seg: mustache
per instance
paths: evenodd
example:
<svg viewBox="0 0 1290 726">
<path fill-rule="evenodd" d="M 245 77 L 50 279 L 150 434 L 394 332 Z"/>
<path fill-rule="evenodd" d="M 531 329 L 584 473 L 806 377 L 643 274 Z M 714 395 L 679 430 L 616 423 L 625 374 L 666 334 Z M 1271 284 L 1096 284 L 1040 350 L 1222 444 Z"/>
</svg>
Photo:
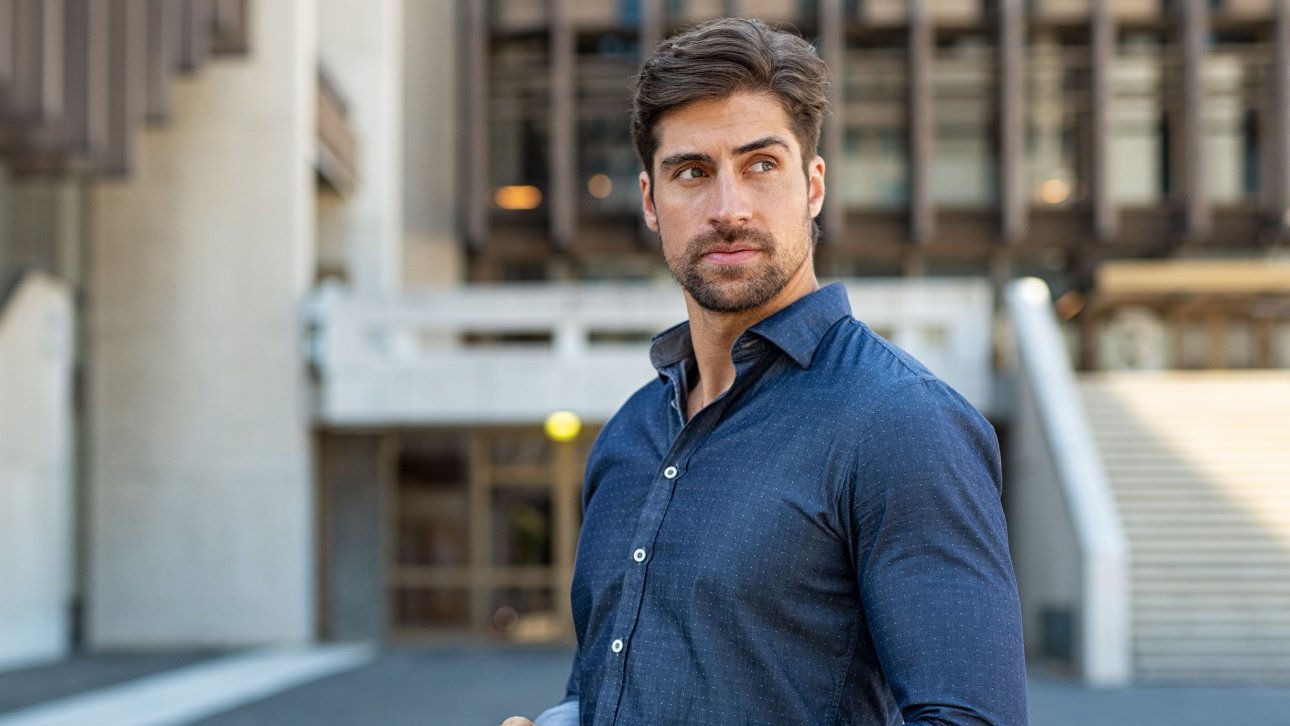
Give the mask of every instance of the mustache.
<svg viewBox="0 0 1290 726">
<path fill-rule="evenodd" d="M 701 234 L 696 235 L 689 240 L 687 246 L 687 255 L 693 259 L 698 258 L 714 247 L 733 244 L 737 242 L 749 242 L 756 249 L 765 251 L 774 247 L 774 241 L 770 234 L 764 231 L 742 227 L 723 225 Z"/>
</svg>

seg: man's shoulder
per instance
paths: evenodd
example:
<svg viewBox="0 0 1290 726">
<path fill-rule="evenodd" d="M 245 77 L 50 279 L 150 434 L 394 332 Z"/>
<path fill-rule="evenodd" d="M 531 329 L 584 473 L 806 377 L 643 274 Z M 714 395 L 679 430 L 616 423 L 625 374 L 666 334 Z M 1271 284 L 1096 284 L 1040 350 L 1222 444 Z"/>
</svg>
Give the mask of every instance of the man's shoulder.
<svg viewBox="0 0 1290 726">
<path fill-rule="evenodd" d="M 881 336 L 864 323 L 852 317 L 847 317 L 837 323 L 821 341 L 811 365 L 812 376 L 835 382 L 844 393 L 843 399 L 850 403 L 860 400 L 872 402 L 886 394 L 922 382 L 939 382 L 938 378 L 917 359 L 906 351 Z"/>
<path fill-rule="evenodd" d="M 933 419 L 944 416 L 947 410 L 953 410 L 971 418 L 983 418 L 965 398 L 908 352 L 879 335 L 861 321 L 848 317 L 837 324 L 821 342 L 808 374 L 815 382 L 817 405 L 834 409 L 837 421 L 849 421 L 860 431 L 868 429 L 892 416 L 909 416 Z"/>
</svg>

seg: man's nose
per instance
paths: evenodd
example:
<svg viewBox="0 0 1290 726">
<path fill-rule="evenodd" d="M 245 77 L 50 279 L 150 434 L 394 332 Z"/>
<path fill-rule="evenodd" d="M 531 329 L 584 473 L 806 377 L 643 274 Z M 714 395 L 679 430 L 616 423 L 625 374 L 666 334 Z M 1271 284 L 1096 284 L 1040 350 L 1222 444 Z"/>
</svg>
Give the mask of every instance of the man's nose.
<svg viewBox="0 0 1290 726">
<path fill-rule="evenodd" d="M 749 220 L 752 212 L 749 197 L 745 188 L 737 176 L 726 174 L 718 175 L 715 186 L 713 204 L 711 212 L 711 222 L 718 225 L 733 226 L 741 225 Z"/>
</svg>

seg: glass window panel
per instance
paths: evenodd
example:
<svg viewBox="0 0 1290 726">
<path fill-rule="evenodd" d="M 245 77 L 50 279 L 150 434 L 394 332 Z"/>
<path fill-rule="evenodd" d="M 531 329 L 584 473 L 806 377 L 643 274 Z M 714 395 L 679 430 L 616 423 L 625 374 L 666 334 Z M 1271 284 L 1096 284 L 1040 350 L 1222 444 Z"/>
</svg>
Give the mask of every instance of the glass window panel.
<svg viewBox="0 0 1290 726">
<path fill-rule="evenodd" d="M 534 214 L 543 214 L 546 207 L 541 197 L 548 191 L 549 173 L 549 78 L 546 72 L 534 72 L 534 68 L 545 69 L 548 63 L 544 42 L 523 41 L 511 43 L 496 49 L 490 68 L 489 129 L 489 193 L 495 219 L 509 220 L 522 213 L 530 220 Z M 519 187 L 536 188 L 537 194 L 522 195 L 514 209 L 502 209 L 496 203 L 498 189 Z"/>
<path fill-rule="evenodd" d="M 899 209 L 908 204 L 908 190 L 907 55 L 903 47 L 871 45 L 866 48 L 848 48 L 843 96 L 844 110 L 839 115 L 845 122 L 843 151 L 840 162 L 830 166 L 830 194 L 838 194 L 847 208 Z"/>
<path fill-rule="evenodd" d="M 1062 207 L 1073 205 L 1082 199 L 1085 192 L 1088 114 L 1088 45 L 1064 45 L 1050 37 L 1036 38 L 1030 50 L 1026 70 L 1027 184 L 1032 202 L 1041 206 Z"/>
<path fill-rule="evenodd" d="M 1217 204 L 1241 202 L 1245 196 L 1244 111 L 1243 77 L 1246 71 L 1239 56 L 1232 54 L 1215 54 L 1203 59 L 1202 80 L 1205 98 L 1202 104 L 1203 149 L 1207 192 L 1211 201 Z"/>
<path fill-rule="evenodd" d="M 1111 67 L 1110 134 L 1110 179 L 1112 199 L 1120 204 L 1147 206 L 1160 203 L 1166 191 L 1166 130 L 1164 126 L 1164 74 L 1163 45 L 1157 37 L 1146 35 L 1128 36 L 1122 43 Z"/>
<path fill-rule="evenodd" d="M 996 145 L 993 138 L 997 107 L 993 49 L 977 38 L 962 38 L 951 47 L 939 49 L 932 70 L 934 126 L 934 152 L 931 158 L 930 195 L 937 206 L 969 208 L 987 207 L 995 203 L 998 195 Z"/>
<path fill-rule="evenodd" d="M 577 111 L 578 197 L 580 213 L 586 216 L 633 216 L 639 213 L 638 175 L 641 168 L 631 140 L 627 111 L 630 101 L 629 81 L 637 66 L 635 46 L 622 41 L 598 43 L 597 53 L 579 55 L 577 67 Z"/>
</svg>

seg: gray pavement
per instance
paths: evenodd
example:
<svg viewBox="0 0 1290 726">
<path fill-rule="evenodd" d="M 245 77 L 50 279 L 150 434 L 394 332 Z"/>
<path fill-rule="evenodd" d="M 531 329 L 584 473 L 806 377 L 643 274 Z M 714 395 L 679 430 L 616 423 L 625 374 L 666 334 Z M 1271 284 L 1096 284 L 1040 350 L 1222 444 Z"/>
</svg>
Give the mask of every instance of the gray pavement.
<svg viewBox="0 0 1290 726">
<path fill-rule="evenodd" d="M 203 726 L 235 726 L 267 724 L 347 725 L 351 724 L 467 726 L 496 724 L 511 714 L 534 715 L 561 697 L 571 654 L 567 648 L 461 644 L 417 647 L 389 647 L 364 665 L 306 683 L 248 703 L 230 704 L 228 709 L 193 723 Z M 1086 688 L 1068 679 L 1033 668 L 1030 689 L 1032 725 L 1037 726 L 1226 726 L 1230 724 L 1290 725 L 1290 687 L 1138 687 L 1100 690 Z M 64 698 L 79 688 L 111 687 L 171 666 L 179 673 L 185 664 L 211 661 L 211 653 L 82 656 L 58 665 L 0 674 L 0 717 L 40 700 Z"/>
</svg>

